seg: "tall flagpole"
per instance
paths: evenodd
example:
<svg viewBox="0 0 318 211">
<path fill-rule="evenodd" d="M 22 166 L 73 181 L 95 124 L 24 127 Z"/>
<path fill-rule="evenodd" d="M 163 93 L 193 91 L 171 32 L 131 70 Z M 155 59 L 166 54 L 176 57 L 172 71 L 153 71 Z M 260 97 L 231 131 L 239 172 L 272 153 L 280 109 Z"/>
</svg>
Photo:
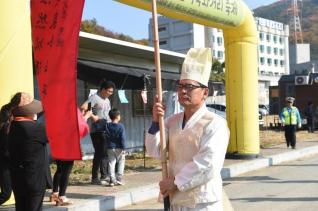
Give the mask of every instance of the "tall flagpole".
<svg viewBox="0 0 318 211">
<path fill-rule="evenodd" d="M 155 64 L 156 70 L 156 87 L 158 98 L 158 102 L 162 104 L 162 94 L 161 73 L 161 66 L 160 61 L 159 42 L 158 27 L 157 14 L 157 9 L 156 0 L 152 0 L 152 13 L 153 27 L 154 49 Z M 161 156 L 160 156 L 162 168 L 162 178 L 164 179 L 168 177 L 167 164 L 167 157 L 166 155 L 167 151 L 166 146 L 165 131 L 164 124 L 164 120 L 163 116 L 159 116 L 160 139 L 160 152 Z M 164 200 L 164 210 L 166 211 L 170 210 L 170 204 L 169 197 L 165 197 Z"/>
</svg>

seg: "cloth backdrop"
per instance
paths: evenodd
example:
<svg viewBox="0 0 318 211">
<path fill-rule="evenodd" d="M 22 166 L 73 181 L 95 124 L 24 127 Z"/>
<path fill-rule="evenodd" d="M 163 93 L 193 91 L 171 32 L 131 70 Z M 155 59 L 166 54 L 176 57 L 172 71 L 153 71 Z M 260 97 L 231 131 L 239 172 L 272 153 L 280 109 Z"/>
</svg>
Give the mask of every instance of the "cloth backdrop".
<svg viewBox="0 0 318 211">
<path fill-rule="evenodd" d="M 38 82 L 41 100 L 44 108 L 46 119 L 46 128 L 53 158 L 63 160 L 77 160 L 81 159 L 80 139 L 80 132 L 79 127 L 83 125 L 83 118 L 78 118 L 77 109 L 77 59 L 79 32 L 82 13 L 84 4 L 84 0 L 31 0 L 31 15 L 32 35 L 34 59 L 34 66 Z"/>
</svg>

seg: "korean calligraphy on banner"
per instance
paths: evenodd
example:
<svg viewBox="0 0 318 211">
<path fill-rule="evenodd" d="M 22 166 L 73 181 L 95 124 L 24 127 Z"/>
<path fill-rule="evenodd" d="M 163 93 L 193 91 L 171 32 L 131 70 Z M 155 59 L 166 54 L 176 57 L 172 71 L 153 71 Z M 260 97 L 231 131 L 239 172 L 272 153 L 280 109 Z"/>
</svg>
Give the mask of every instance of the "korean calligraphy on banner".
<svg viewBox="0 0 318 211">
<path fill-rule="evenodd" d="M 200 18 L 230 26 L 236 26 L 240 25 L 242 14 L 238 12 L 241 11 L 239 7 L 238 0 L 162 0 L 158 1 L 158 5 L 160 5 L 169 9 L 175 9 L 184 13 Z"/>
<path fill-rule="evenodd" d="M 81 159 L 80 139 L 79 129 L 80 124 L 77 114 L 77 57 L 79 33 L 82 13 L 84 4 L 84 0 L 68 1 L 70 0 L 31 0 L 31 14 L 32 36 L 34 56 L 34 64 L 39 87 L 41 100 L 43 104 L 45 113 L 47 134 L 51 147 L 52 155 L 54 159 L 67 160 L 77 160 Z"/>
<path fill-rule="evenodd" d="M 157 0 L 158 9 L 162 8 L 162 14 L 165 14 L 164 10 L 168 11 L 176 11 L 181 14 L 185 14 L 189 19 L 194 18 L 202 19 L 211 23 L 217 23 L 226 26 L 235 27 L 239 26 L 242 22 L 244 17 L 244 9 L 241 0 Z M 151 0 L 138 0 L 134 1 L 124 0 L 115 0 L 123 3 L 145 9 L 149 9 L 148 6 L 151 5 Z M 175 14 L 175 15 L 177 19 L 178 14 Z"/>
<path fill-rule="evenodd" d="M 238 2 L 235 0 L 224 0 L 226 1 L 218 0 L 192 0 L 191 4 L 192 3 L 194 5 L 200 6 L 208 8 L 212 8 L 216 10 L 225 12 L 228 15 L 226 16 L 233 15 L 238 15 Z M 180 0 L 183 1 L 185 0 Z"/>
</svg>

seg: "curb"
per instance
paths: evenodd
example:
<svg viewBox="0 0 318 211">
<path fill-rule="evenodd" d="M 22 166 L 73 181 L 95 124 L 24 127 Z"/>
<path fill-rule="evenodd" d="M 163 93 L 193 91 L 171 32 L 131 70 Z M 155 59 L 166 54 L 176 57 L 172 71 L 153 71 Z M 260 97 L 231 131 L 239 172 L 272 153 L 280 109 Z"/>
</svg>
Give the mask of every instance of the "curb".
<svg viewBox="0 0 318 211">
<path fill-rule="evenodd" d="M 265 158 L 263 158 L 242 162 L 244 163 L 233 164 L 226 167 L 222 168 L 221 175 L 223 179 L 229 178 L 245 173 L 267 167 L 279 164 L 283 162 L 294 160 L 304 157 L 312 155 L 318 153 L 318 146 L 312 146 L 314 147 L 309 147 L 297 150 L 293 150 L 291 151 L 278 154 L 269 156 Z"/>
<path fill-rule="evenodd" d="M 72 206 L 51 208 L 43 209 L 46 211 L 75 211 L 98 210 L 112 210 L 131 205 L 143 201 L 158 197 L 159 192 L 158 183 L 145 186 L 138 188 L 131 189 L 123 192 L 118 192 L 111 196 L 101 196 L 89 199 L 85 201 Z M 234 177 L 244 173 L 279 164 L 283 162 L 294 160 L 304 157 L 316 154 L 318 153 L 318 146 L 314 146 L 301 149 L 298 149 L 283 153 L 269 156 L 267 157 L 230 165 L 222 168 L 221 175 L 223 179 Z"/>
<path fill-rule="evenodd" d="M 123 192 L 118 192 L 111 196 L 100 196 L 88 199 L 75 205 L 64 207 L 53 207 L 42 209 L 48 211 L 83 211 L 92 210 L 90 211 L 97 210 L 112 210 L 131 205 L 135 204 L 139 202 L 158 197 L 159 192 L 159 188 L 157 183 L 138 188 L 130 189 Z"/>
</svg>

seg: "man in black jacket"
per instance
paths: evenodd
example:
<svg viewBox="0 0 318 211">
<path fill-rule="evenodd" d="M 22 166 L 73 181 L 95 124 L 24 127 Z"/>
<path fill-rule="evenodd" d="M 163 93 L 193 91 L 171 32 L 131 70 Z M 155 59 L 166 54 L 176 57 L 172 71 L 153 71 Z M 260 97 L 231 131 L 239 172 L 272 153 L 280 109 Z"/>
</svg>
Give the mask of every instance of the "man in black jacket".
<svg viewBox="0 0 318 211">
<path fill-rule="evenodd" d="M 315 129 L 315 111 L 313 103 L 310 101 L 309 101 L 306 108 L 305 109 L 305 113 L 304 111 L 307 120 L 307 124 L 308 132 L 310 133 L 314 133 Z"/>
</svg>

